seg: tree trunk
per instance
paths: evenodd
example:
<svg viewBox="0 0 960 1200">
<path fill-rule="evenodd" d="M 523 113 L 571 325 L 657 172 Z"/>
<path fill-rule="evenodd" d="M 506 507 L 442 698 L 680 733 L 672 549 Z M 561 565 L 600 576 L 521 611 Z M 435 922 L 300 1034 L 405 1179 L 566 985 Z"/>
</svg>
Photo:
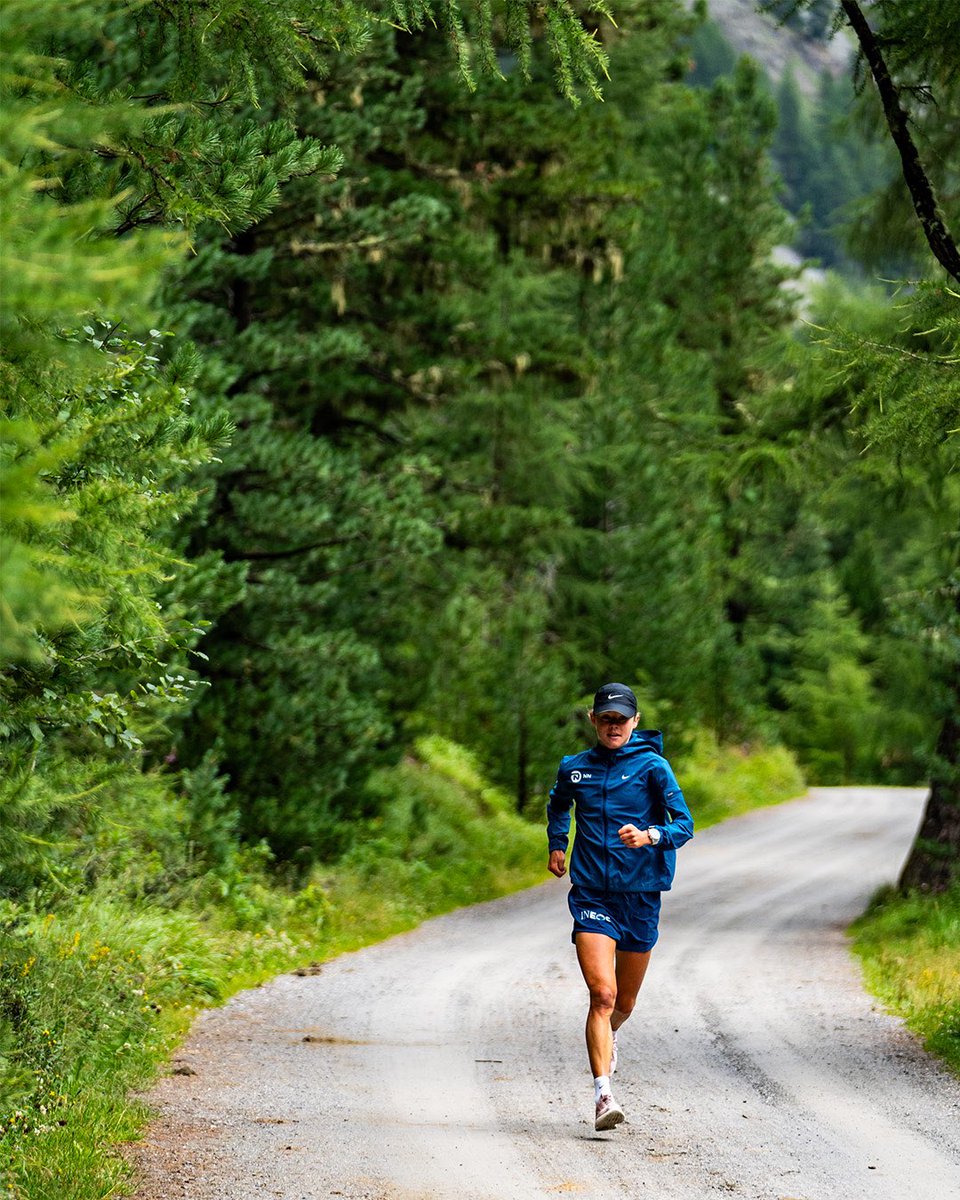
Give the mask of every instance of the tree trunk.
<svg viewBox="0 0 960 1200">
<path fill-rule="evenodd" d="M 902 891 L 915 890 L 933 893 L 945 891 L 955 879 L 960 878 L 960 780 L 956 766 L 960 752 L 960 720 L 955 709 L 944 722 L 937 745 L 938 764 L 931 782 L 931 792 L 918 835 L 900 878 L 899 886 Z M 955 704 L 960 710 L 960 691 L 959 687 L 955 693 Z"/>
<path fill-rule="evenodd" d="M 526 809 L 529 798 L 528 779 L 528 733 L 527 722 L 521 705 L 518 717 L 517 777 L 517 785 L 516 796 L 517 810 L 521 815 L 525 814 Z"/>
<path fill-rule="evenodd" d="M 915 889 L 926 892 L 943 892 L 960 876 L 960 663 L 954 663 L 947 698 L 948 709 L 937 743 L 930 795 L 917 838 L 901 875 L 899 886 L 902 891 Z M 954 621 L 960 627 L 960 584 L 956 584 L 954 596 Z"/>
<path fill-rule="evenodd" d="M 900 92 L 890 73 L 881 48 L 881 43 L 856 0 L 841 0 L 841 6 L 856 36 L 879 92 L 888 128 L 900 155 L 903 177 L 908 187 L 915 211 L 931 251 L 937 260 L 954 279 L 960 282 L 960 250 L 946 225 L 931 184 L 910 131 L 908 117 L 900 102 Z"/>
</svg>

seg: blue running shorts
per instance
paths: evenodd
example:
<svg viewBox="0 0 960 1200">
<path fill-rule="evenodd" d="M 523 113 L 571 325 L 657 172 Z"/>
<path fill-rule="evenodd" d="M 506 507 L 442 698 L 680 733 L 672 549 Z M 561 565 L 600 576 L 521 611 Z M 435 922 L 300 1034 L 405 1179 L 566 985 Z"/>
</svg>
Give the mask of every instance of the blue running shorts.
<svg viewBox="0 0 960 1200">
<path fill-rule="evenodd" d="M 661 905 L 661 892 L 617 893 L 595 893 L 572 887 L 567 899 L 574 922 L 572 940 L 575 944 L 578 932 L 600 933 L 616 941 L 618 950 L 629 952 L 646 952 L 652 949 L 658 938 L 658 923 Z"/>
</svg>

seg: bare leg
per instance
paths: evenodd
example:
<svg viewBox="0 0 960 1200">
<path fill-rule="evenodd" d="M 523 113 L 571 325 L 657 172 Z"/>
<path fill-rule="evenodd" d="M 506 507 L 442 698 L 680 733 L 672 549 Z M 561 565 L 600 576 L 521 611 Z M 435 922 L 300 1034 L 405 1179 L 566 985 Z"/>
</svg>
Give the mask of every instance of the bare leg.
<svg viewBox="0 0 960 1200">
<path fill-rule="evenodd" d="M 576 947 L 579 965 L 590 994 L 590 1006 L 586 1023 L 586 1041 L 591 1070 L 594 1078 L 608 1075 L 612 1051 L 612 1034 L 611 1021 L 617 997 L 616 945 L 613 939 L 597 933 L 577 932 Z"/>
<path fill-rule="evenodd" d="M 639 952 L 616 951 L 615 968 L 616 988 L 615 1007 L 611 1017 L 611 1028 L 616 1031 L 627 1020 L 634 1008 L 638 993 L 643 982 L 649 963 L 652 951 Z"/>
</svg>

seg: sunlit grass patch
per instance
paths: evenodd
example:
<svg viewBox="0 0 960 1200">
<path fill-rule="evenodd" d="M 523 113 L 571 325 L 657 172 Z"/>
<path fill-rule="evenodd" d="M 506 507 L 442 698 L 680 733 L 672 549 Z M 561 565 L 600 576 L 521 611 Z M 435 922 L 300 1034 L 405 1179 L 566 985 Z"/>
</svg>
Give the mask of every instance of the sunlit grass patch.
<svg viewBox="0 0 960 1200">
<path fill-rule="evenodd" d="M 123 1194 L 129 1183 L 130 1169 L 115 1147 L 137 1136 L 144 1122 L 144 1108 L 128 1096 L 149 1083 L 198 1008 L 224 999 L 243 977 L 264 976 L 309 953 L 306 944 L 295 945 L 287 933 L 218 932 L 191 913 L 95 894 L 57 914 L 33 915 L 8 905 L 0 913 L 0 1027 L 4 1032 L 5 1063 L 0 1088 L 0 1155 L 6 1171 L 6 1195 L 25 1200 L 85 1200 Z"/>
<path fill-rule="evenodd" d="M 960 883 L 941 896 L 900 896 L 891 889 L 881 892 L 863 917 L 853 924 L 854 949 L 861 959 L 867 986 L 894 1012 L 904 1018 L 908 1026 L 923 1039 L 928 1049 L 941 1057 L 960 1075 Z"/>
<path fill-rule="evenodd" d="M 317 870 L 305 885 L 289 890 L 268 875 L 262 855 L 241 855 L 222 877 L 213 872 L 177 884 L 176 899 L 161 892 L 149 898 L 127 878 L 104 879 L 93 893 L 50 914 L 0 905 L 0 1173 L 0 1197 L 29 1200 L 94 1200 L 128 1193 L 132 1186 L 130 1168 L 116 1147 L 138 1136 L 145 1121 L 143 1106 L 130 1096 L 147 1086 L 200 1009 L 285 970 L 382 939 L 460 905 L 498 896 L 544 877 L 543 832 L 512 813 L 507 799 L 488 786 L 467 754 L 451 744 L 426 741 L 412 758 L 380 776 L 379 784 L 394 801 L 340 864 Z"/>
<path fill-rule="evenodd" d="M 801 770 L 789 750 L 781 746 L 720 746 L 712 735 L 704 732 L 695 739 L 692 750 L 675 764 L 679 781 L 694 817 L 696 827 L 701 829 L 756 808 L 781 802 L 803 794 L 806 786 Z"/>
</svg>

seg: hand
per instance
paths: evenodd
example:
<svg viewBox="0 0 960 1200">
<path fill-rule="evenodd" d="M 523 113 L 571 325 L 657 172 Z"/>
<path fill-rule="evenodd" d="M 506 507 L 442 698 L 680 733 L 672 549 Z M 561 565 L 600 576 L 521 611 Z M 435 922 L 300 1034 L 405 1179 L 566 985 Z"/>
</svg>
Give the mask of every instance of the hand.
<svg viewBox="0 0 960 1200">
<path fill-rule="evenodd" d="M 558 878 L 562 877 L 565 873 L 566 869 L 565 864 L 565 852 L 562 850 L 555 850 L 550 853 L 548 865 L 548 870 Z"/>
<path fill-rule="evenodd" d="M 618 835 L 623 844 L 631 848 L 638 848 L 652 844 L 647 829 L 638 829 L 634 824 L 626 824 L 618 830 Z"/>
</svg>

